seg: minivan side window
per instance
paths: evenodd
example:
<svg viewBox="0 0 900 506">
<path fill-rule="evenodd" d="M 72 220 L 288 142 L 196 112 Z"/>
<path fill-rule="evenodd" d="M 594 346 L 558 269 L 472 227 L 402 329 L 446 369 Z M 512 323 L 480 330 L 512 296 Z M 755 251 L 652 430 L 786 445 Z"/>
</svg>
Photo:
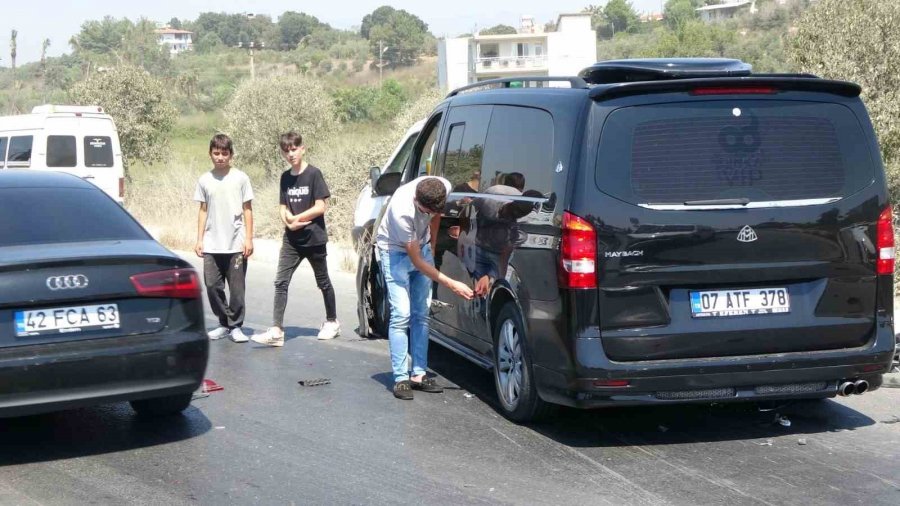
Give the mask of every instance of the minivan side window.
<svg viewBox="0 0 900 506">
<path fill-rule="evenodd" d="M 29 167 L 31 159 L 33 136 L 14 136 L 10 138 L 7 159 L 7 167 Z"/>
<path fill-rule="evenodd" d="M 112 167 L 114 163 L 111 139 L 109 136 L 84 136 L 84 153 L 86 167 Z"/>
<path fill-rule="evenodd" d="M 554 150 L 554 127 L 552 117 L 548 112 L 540 109 L 510 106 L 495 106 L 491 117 L 482 166 L 482 189 L 497 185 L 511 186 L 522 192 L 532 193 L 537 192 L 547 197 L 552 191 L 552 180 L 555 172 L 553 160 Z"/>
<path fill-rule="evenodd" d="M 431 130 L 422 132 L 426 137 L 421 152 L 417 153 L 417 157 L 415 163 L 412 167 L 412 174 L 406 174 L 405 180 L 409 181 L 417 177 L 428 174 L 429 175 L 433 173 L 433 157 L 435 150 L 437 137 L 441 123 L 439 119 L 438 121 L 430 125 Z"/>
<path fill-rule="evenodd" d="M 479 181 L 485 149 L 485 141 L 491 118 L 492 106 L 478 105 L 476 106 L 461 106 L 451 109 L 448 120 L 451 126 L 447 137 L 448 141 L 444 148 L 445 154 L 442 170 L 444 177 L 450 181 L 453 191 L 466 193 L 478 191 L 478 183 L 466 185 L 472 180 Z"/>
<path fill-rule="evenodd" d="M 8 140 L 7 142 L 7 137 L 0 137 L 0 168 L 5 168 L 6 155 L 6 151 Z"/>
<path fill-rule="evenodd" d="M 74 136 L 53 135 L 47 135 L 47 167 L 74 167 L 77 165 L 76 144 L 76 140 Z"/>
</svg>

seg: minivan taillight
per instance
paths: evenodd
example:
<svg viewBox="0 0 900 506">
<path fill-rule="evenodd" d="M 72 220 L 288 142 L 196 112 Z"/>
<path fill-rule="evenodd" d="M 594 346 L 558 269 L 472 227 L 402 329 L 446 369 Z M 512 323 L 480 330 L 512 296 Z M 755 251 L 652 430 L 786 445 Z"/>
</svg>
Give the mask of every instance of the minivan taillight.
<svg viewBox="0 0 900 506">
<path fill-rule="evenodd" d="M 890 205 L 883 210 L 878 219 L 876 231 L 876 247 L 878 252 L 877 267 L 877 275 L 892 275 L 894 271 L 895 254 L 892 209 Z"/>
<path fill-rule="evenodd" d="M 120 177 L 118 181 L 118 187 L 119 193 L 118 191 L 119 198 L 124 198 L 125 194 L 125 179 L 124 177 Z"/>
<path fill-rule="evenodd" d="M 195 299 L 201 296 L 199 277 L 195 270 L 188 268 L 177 269 L 144 273 L 131 276 L 130 279 L 140 296 L 147 297 Z"/>
<path fill-rule="evenodd" d="M 563 216 L 560 252 L 559 279 L 561 287 L 573 289 L 589 289 L 597 287 L 596 259 L 597 255 L 597 237 L 593 226 L 586 220 L 569 212 L 565 212 Z"/>
</svg>

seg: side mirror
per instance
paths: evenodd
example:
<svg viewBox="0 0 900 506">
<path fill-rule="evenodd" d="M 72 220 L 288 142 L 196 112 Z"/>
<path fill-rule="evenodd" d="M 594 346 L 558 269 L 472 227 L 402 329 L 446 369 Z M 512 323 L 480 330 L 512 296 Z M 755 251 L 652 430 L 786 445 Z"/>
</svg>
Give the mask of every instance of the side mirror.
<svg viewBox="0 0 900 506">
<path fill-rule="evenodd" d="M 402 173 L 396 172 L 392 172 L 390 173 L 382 174 L 375 183 L 374 188 L 375 194 L 378 196 L 385 196 L 392 195 L 401 184 Z"/>
<path fill-rule="evenodd" d="M 369 167 L 369 179 L 373 189 L 377 180 L 381 174 L 380 167 L 376 166 Z"/>
</svg>

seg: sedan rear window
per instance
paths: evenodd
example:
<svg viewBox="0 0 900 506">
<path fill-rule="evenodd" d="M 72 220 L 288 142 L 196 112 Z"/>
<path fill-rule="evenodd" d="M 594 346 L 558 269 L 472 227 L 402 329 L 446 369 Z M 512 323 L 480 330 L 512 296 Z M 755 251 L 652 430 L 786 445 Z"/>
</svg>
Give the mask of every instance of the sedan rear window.
<svg viewBox="0 0 900 506">
<path fill-rule="evenodd" d="M 855 116 L 848 108 L 838 104 L 806 102 L 737 100 L 692 102 L 622 108 L 610 114 L 602 129 L 596 175 L 599 188 L 614 197 L 636 204 L 677 204 L 724 199 L 746 199 L 752 202 L 791 201 L 845 197 L 873 183 L 874 165 L 865 133 Z"/>
<path fill-rule="evenodd" d="M 99 190 L 66 188 L 9 188 L 0 190 L 0 242 L 0 247 L 4 246 L 112 240 L 143 240 L 151 238 L 122 207 Z"/>
</svg>

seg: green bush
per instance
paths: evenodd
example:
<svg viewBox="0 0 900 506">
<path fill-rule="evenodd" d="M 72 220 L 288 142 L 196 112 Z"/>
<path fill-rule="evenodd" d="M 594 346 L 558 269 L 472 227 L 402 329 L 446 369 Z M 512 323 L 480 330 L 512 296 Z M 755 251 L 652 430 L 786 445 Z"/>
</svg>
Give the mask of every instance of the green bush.
<svg viewBox="0 0 900 506">
<path fill-rule="evenodd" d="M 169 135 L 177 117 L 177 112 L 172 104 L 168 91 L 161 81 L 138 67 L 123 66 L 102 72 L 96 72 L 88 79 L 78 83 L 70 90 L 70 98 L 74 103 L 82 105 L 100 105 L 115 121 L 120 139 L 126 171 L 130 163 L 139 160 L 145 163 L 151 163 L 167 159 L 169 152 L 168 147 Z"/>
<path fill-rule="evenodd" d="M 340 120 L 344 122 L 356 122 L 365 121 L 384 122 L 389 121 L 397 115 L 406 103 L 408 99 L 408 94 L 396 80 L 387 79 L 380 88 L 368 86 L 361 86 L 338 89 L 332 93 Z"/>
<path fill-rule="evenodd" d="M 292 130 L 298 131 L 307 140 L 312 140 L 316 143 L 329 136 L 337 127 L 336 113 L 333 103 L 322 82 L 302 76 L 277 76 L 246 81 L 238 87 L 224 111 L 228 132 L 234 139 L 237 162 L 244 165 L 254 165 L 262 168 L 270 175 L 278 173 L 284 165 L 277 145 L 280 134 Z"/>
</svg>

